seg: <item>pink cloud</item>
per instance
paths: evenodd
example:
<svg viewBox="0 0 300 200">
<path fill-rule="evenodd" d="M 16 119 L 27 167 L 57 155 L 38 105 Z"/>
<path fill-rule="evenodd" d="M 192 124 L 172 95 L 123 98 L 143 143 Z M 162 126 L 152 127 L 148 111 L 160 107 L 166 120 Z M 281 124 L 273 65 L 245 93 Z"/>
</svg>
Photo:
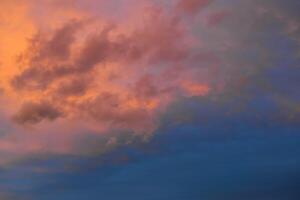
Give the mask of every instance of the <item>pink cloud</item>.
<svg viewBox="0 0 300 200">
<path fill-rule="evenodd" d="M 179 0 L 177 5 L 178 9 L 184 12 L 191 14 L 195 14 L 201 10 L 209 5 L 213 0 Z"/>
<path fill-rule="evenodd" d="M 6 117 L 11 119 L 12 130 L 5 136 L 0 139 L 0 152 L 5 152 L 11 158 L 2 163 L 23 159 L 33 154 L 43 153 L 48 154 L 83 154 L 89 151 L 85 144 L 78 142 L 79 138 L 85 138 L 87 133 L 91 132 L 95 135 L 103 137 L 95 151 L 103 153 L 119 145 L 130 143 L 136 137 L 143 141 L 150 137 L 159 125 L 159 117 L 171 103 L 182 97 L 201 96 L 208 95 L 211 90 L 207 76 L 200 76 L 202 69 L 188 65 L 197 58 L 197 62 L 203 59 L 196 56 L 195 44 L 190 41 L 191 35 L 185 21 L 181 19 L 182 12 L 169 13 L 164 7 L 144 2 L 144 10 L 140 8 L 136 10 L 134 19 L 112 21 L 105 18 L 83 15 L 87 10 L 80 11 L 74 8 L 74 1 L 66 5 L 49 4 L 49 8 L 57 11 L 66 9 L 73 14 L 62 17 L 60 23 L 50 17 L 42 26 L 39 20 L 35 21 L 36 31 L 27 42 L 27 48 L 20 54 L 15 62 L 16 69 L 12 72 L 10 78 L 5 82 L 3 95 L 13 103 Z M 198 10 L 208 5 L 209 1 L 192 1 L 178 4 L 186 12 L 194 12 L 190 6 L 195 5 Z M 45 9 L 37 1 L 31 8 L 35 12 Z M 126 135 L 122 133 L 131 133 Z"/>
<path fill-rule="evenodd" d="M 225 18 L 229 15 L 231 14 L 227 11 L 218 11 L 220 12 L 213 13 L 208 16 L 207 21 L 207 25 L 210 26 L 215 26 L 223 22 Z"/>
</svg>

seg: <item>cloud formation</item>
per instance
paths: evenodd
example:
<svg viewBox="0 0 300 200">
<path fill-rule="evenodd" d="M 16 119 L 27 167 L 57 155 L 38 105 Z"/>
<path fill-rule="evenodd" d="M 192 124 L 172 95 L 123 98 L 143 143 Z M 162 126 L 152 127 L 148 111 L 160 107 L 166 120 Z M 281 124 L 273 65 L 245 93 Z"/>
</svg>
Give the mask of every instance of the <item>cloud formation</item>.
<svg viewBox="0 0 300 200">
<path fill-rule="evenodd" d="M 169 171 L 172 178 L 177 177 L 184 194 L 195 194 L 195 199 L 199 199 L 199 188 L 190 187 L 199 174 L 199 169 L 209 156 L 218 162 L 223 159 L 225 167 L 229 164 L 222 154 L 230 159 L 236 156 L 237 149 L 246 148 L 239 155 L 243 159 L 252 154 L 262 168 L 252 172 L 264 172 L 266 168 L 263 157 L 257 157 L 258 152 L 266 152 L 266 158 L 271 158 L 276 148 L 281 156 L 278 168 L 284 178 L 287 169 L 295 177 L 290 167 L 299 168 L 293 163 L 298 150 L 295 134 L 299 132 L 300 110 L 299 52 L 300 48 L 299 2 L 292 0 L 275 0 L 271 1 L 249 0 L 93 0 L 0 0 L 0 171 L 0 198 L 18 200 L 17 190 L 25 198 L 35 192 L 48 199 L 67 184 L 72 197 L 80 198 L 74 189 L 73 171 L 80 170 L 92 173 L 90 169 L 103 163 L 97 173 L 105 174 L 95 182 L 84 182 L 81 172 L 78 179 L 80 188 L 84 185 L 90 190 L 95 183 L 106 185 L 108 190 L 97 190 L 97 195 L 116 187 L 111 181 L 111 165 L 121 165 L 115 184 L 136 176 L 136 166 L 152 166 L 162 173 L 156 173 L 157 179 L 149 178 L 149 174 L 141 172 L 142 178 L 133 183 L 151 181 L 144 187 L 149 194 L 153 193 L 153 180 L 159 182 Z M 229 171 L 216 170 L 211 172 L 205 181 L 212 181 L 211 176 L 217 171 L 219 177 L 232 172 L 236 178 L 236 163 L 241 163 L 239 157 Z M 157 187 L 157 197 L 170 194 L 169 187 L 174 191 L 174 200 L 179 195 L 170 182 L 162 184 L 168 188 L 161 194 L 161 186 Z M 241 165 L 247 175 L 253 167 L 252 156 L 247 166 Z M 181 163 L 188 172 L 177 176 Z M 224 188 L 225 193 L 230 194 L 239 187 Z M 190 171 L 186 161 L 199 165 Z M 208 169 L 215 164 L 214 160 L 203 168 Z M 131 173 L 124 173 L 124 166 L 128 166 Z M 153 155 L 153 162 L 149 162 L 148 153 Z M 161 172 L 162 158 L 166 170 Z M 279 185 L 287 193 L 284 183 Z M 212 148 L 219 147 L 218 151 L 211 152 Z M 177 155 L 189 150 L 183 157 Z M 214 189 L 209 193 L 216 198 Z M 260 140 L 267 135 L 269 140 Z M 241 192 L 247 196 L 252 192 Z M 253 190 L 260 184 L 253 184 Z M 170 165 L 170 156 L 174 158 Z M 203 160 L 198 156 L 203 153 Z M 273 182 L 282 181 L 275 178 Z M 192 181 L 186 180 L 189 175 Z M 129 189 L 122 186 L 121 190 Z M 281 168 L 284 162 L 286 167 Z"/>
<path fill-rule="evenodd" d="M 95 134 L 109 134 L 117 129 L 121 132 L 131 132 L 134 137 L 148 138 L 159 125 L 159 117 L 171 103 L 182 97 L 191 97 L 208 95 L 211 89 L 209 78 L 199 78 L 202 69 L 188 65 L 196 59 L 200 61 L 194 50 L 193 37 L 186 22 L 181 19 L 181 11 L 171 13 L 160 5 L 145 1 L 141 9 L 145 13 L 135 12 L 135 18 L 140 17 L 139 21 L 128 19 L 125 27 L 123 21 L 110 21 L 104 17 L 100 18 L 96 16 L 83 14 L 86 10 L 79 11 L 72 1 L 61 6 L 53 2 L 44 2 L 40 4 L 34 1 L 28 5 L 25 13 L 35 26 L 36 32 L 26 39 L 28 47 L 16 50 L 14 69 L 10 74 L 8 81 L 3 84 L 6 98 L 10 99 L 13 105 L 9 110 L 9 116 L 16 125 L 14 132 L 2 139 L 3 149 L 7 152 L 11 151 L 19 158 L 14 148 L 19 148 L 28 142 L 12 142 L 11 137 L 20 137 L 20 132 L 27 132 L 27 140 L 33 148 L 25 148 L 22 154 L 30 154 L 40 151 L 47 153 L 62 152 L 74 154 L 80 148 L 73 142 L 79 136 L 91 131 Z M 59 144 L 52 146 L 44 145 L 45 141 L 49 136 L 52 124 L 62 129 L 71 123 L 78 123 L 82 125 L 79 131 L 72 128 L 61 135 L 56 134 L 57 140 L 68 140 L 61 152 Z M 56 22 L 52 16 L 41 25 L 39 20 L 29 18 L 44 9 L 41 5 L 46 6 L 58 13 L 60 9 L 72 10 L 72 18 L 68 15 L 61 17 L 61 22 Z M 107 143 L 113 144 L 111 138 L 107 136 Z M 105 145 L 99 147 L 100 151 L 107 149 Z M 202 7 L 206 5 L 202 1 L 197 7 Z M 181 1 L 183 9 L 188 9 Z"/>
<path fill-rule="evenodd" d="M 296 20 L 298 12 L 287 12 L 294 6 L 287 2 L 288 8 L 281 10 L 279 1 L 270 4 L 248 1 L 240 2 L 233 0 L 226 4 L 216 0 L 179 0 L 172 3 L 166 1 L 142 0 L 133 5 L 132 1 L 126 0 L 119 1 L 116 8 L 113 1 L 39 1 L 32 0 L 18 5 L 16 1 L 3 1 L 2 6 L 17 13 L 12 16 L 7 12 L 3 17 L 8 22 L 1 24 L 0 41 L 5 41 L 11 33 L 19 45 L 12 42 L 6 45 L 8 49 L 0 49 L 1 53 L 1 97 L 8 103 L 2 117 L 9 121 L 9 128 L 0 141 L 2 152 L 17 160 L 41 151 L 46 154 L 81 154 L 85 146 L 77 141 L 91 134 L 95 136 L 105 136 L 96 152 L 104 152 L 122 144 L 128 144 L 136 137 L 144 141 L 152 135 L 161 122 L 160 117 L 168 111 L 173 103 L 180 100 L 208 96 L 220 103 L 238 97 L 242 99 L 238 104 L 240 108 L 250 102 L 254 94 L 252 87 L 258 88 L 260 92 L 272 91 L 272 96 L 282 108 L 297 107 L 298 101 L 277 91 L 272 83 L 263 76 L 275 61 L 278 54 L 266 39 L 272 30 L 279 30 L 290 39 L 298 41 L 299 26 Z M 18 28 L 10 26 L 16 22 L 23 25 Z M 95 12 L 103 7 L 107 12 Z M 280 113 L 280 117 L 285 118 L 287 114 Z M 22 154 L 16 150 L 24 148 Z M 121 12 L 109 12 L 116 9 Z M 26 132 L 26 140 L 22 139 Z"/>
</svg>

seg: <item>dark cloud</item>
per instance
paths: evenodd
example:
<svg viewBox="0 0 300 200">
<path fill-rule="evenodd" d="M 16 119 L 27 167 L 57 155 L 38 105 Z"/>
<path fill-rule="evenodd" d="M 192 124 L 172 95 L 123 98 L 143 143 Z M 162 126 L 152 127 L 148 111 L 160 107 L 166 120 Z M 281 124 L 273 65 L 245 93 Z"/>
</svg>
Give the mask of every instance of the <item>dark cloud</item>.
<svg viewBox="0 0 300 200">
<path fill-rule="evenodd" d="M 137 97 L 142 98 L 149 98 L 157 96 L 159 93 L 158 88 L 156 85 L 155 81 L 155 77 L 154 77 L 150 75 L 146 75 L 142 77 L 135 83 L 135 87 L 134 90 L 137 96 Z"/>
<path fill-rule="evenodd" d="M 113 26 L 107 25 L 108 26 L 104 27 L 101 33 L 90 36 L 85 43 L 78 57 L 75 61 L 76 69 L 74 69 L 80 72 L 87 72 L 91 70 L 96 64 L 105 62 L 109 58 L 114 57 L 113 55 L 115 51 L 113 47 L 114 43 L 110 41 L 108 37 L 111 32 L 114 28 Z"/>
<path fill-rule="evenodd" d="M 54 92 L 54 97 L 56 93 L 59 96 L 56 98 L 62 98 L 70 96 L 80 96 L 84 95 L 89 88 L 92 81 L 93 81 L 92 78 L 88 77 L 74 77 L 76 78 L 71 78 L 63 81 L 58 85 Z"/>
<path fill-rule="evenodd" d="M 55 31 L 54 35 L 50 38 L 50 40 L 46 42 L 42 48 L 38 58 L 36 59 L 42 59 L 46 57 L 49 59 L 55 59 L 64 60 L 69 58 L 71 51 L 71 45 L 74 43 L 75 39 L 75 35 L 77 31 L 81 28 L 82 28 L 83 22 L 81 22 L 73 20 L 69 22 L 59 29 Z"/>
<path fill-rule="evenodd" d="M 44 120 L 47 120 L 52 121 L 58 118 L 63 116 L 63 115 L 62 111 L 50 103 L 45 101 L 35 103 L 31 102 L 25 103 L 21 106 L 20 110 L 13 116 L 13 120 L 20 124 L 29 125 L 38 123 Z"/>
<path fill-rule="evenodd" d="M 12 87 L 17 90 L 28 90 L 44 90 L 53 82 L 65 76 L 66 76 L 70 75 L 73 70 L 71 65 L 45 65 L 41 63 L 32 63 L 31 67 L 26 69 L 20 74 L 14 77 L 11 82 Z"/>
<path fill-rule="evenodd" d="M 201 10 L 209 5 L 213 0 L 179 0 L 177 6 L 177 8 L 184 12 L 191 14 L 195 14 Z"/>
<path fill-rule="evenodd" d="M 56 79 L 71 73 L 72 67 L 70 63 L 68 63 L 71 52 L 71 47 L 75 40 L 75 36 L 77 31 L 82 27 L 84 23 L 80 21 L 71 20 L 63 26 L 55 31 L 49 38 L 46 33 L 40 32 L 33 37 L 30 41 L 27 51 L 23 53 L 20 57 L 20 65 L 28 65 L 20 67 L 25 68 L 20 74 L 15 76 L 12 80 L 11 85 L 16 89 L 45 89 L 50 83 Z"/>
</svg>

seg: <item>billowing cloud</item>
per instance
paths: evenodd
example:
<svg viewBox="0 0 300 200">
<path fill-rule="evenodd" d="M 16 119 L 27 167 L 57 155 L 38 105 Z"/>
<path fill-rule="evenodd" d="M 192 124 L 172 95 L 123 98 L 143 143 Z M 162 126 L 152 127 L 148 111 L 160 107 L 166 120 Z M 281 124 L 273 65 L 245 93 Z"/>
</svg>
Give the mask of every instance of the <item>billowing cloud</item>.
<svg viewBox="0 0 300 200">
<path fill-rule="evenodd" d="M 219 141 L 230 135 L 244 133 L 228 143 L 228 147 L 240 148 L 240 140 L 249 141 L 243 135 L 255 133 L 255 139 L 248 144 L 257 143 L 263 131 L 271 138 L 275 131 L 294 133 L 299 132 L 300 110 L 299 52 L 300 48 L 299 2 L 294 0 L 275 0 L 271 1 L 251 0 L 108 0 L 0 0 L 0 168 L 1 172 L 0 199 L 19 199 L 13 192 L 18 190 L 22 195 L 40 189 L 43 197 L 47 198 L 40 186 L 46 183 L 46 188 L 62 188 L 57 177 L 74 170 L 79 169 L 88 162 L 89 167 L 104 162 L 124 163 L 142 159 L 146 155 L 131 151 L 137 147 L 158 154 L 161 149 L 176 155 L 192 143 L 190 151 L 198 151 L 187 154 L 192 163 L 198 159 L 199 151 L 211 149 L 206 140 L 212 136 L 221 147 L 219 152 L 223 152 L 224 146 Z M 164 157 L 167 171 L 172 164 L 175 170 L 181 160 L 176 158 L 170 166 L 167 153 Z M 122 180 L 109 177 L 108 184 L 105 178 L 101 184 L 113 187 L 112 182 Z M 154 133 L 158 136 L 150 150 L 145 143 L 153 139 Z M 184 174 L 178 178 L 184 186 L 192 182 L 181 181 Z M 292 154 L 286 161 L 291 166 Z M 191 178 L 199 172 L 190 171 Z M 261 144 L 259 149 L 265 152 L 265 146 Z M 248 145 L 242 155 L 248 155 Z M 288 140 L 295 144 L 292 134 Z M 151 159 L 159 164 L 162 159 Z M 131 164 L 135 175 L 136 166 Z M 147 165 L 152 163 L 146 158 Z"/>
<path fill-rule="evenodd" d="M 297 40 L 299 29 L 296 19 L 297 14 L 284 11 L 276 4 L 231 1 L 225 4 L 221 1 L 201 0 L 179 0 L 174 2 L 149 0 L 137 1 L 135 5 L 130 0 L 114 1 L 32 1 L 18 5 L 16 1 L 3 1 L 2 5 L 9 10 L 18 11 L 19 15 L 9 17 L 10 13 L 3 15 L 7 22 L 1 24 L 0 41 L 7 41 L 11 33 L 17 44 L 10 40 L 6 43 L 7 49 L 0 47 L 1 57 L 1 97 L 8 103 L 2 114 L 8 123 L 6 132 L 0 139 L 0 152 L 10 157 L 9 161 L 20 160 L 39 153 L 79 155 L 89 152 L 105 152 L 123 144 L 128 144 L 137 138 L 141 141 L 148 139 L 160 125 L 160 116 L 168 111 L 170 105 L 178 100 L 211 95 L 213 100 L 220 103 L 237 96 L 242 97 L 239 106 L 250 101 L 253 94 L 249 90 L 254 86 L 264 92 L 274 90 L 272 84 L 262 77 L 266 70 L 272 65 L 277 54 L 265 39 L 272 29 L 279 29 L 290 39 Z M 272 96 L 284 107 L 289 105 L 298 106 L 297 101 L 289 98 L 282 98 L 282 93 Z M 84 142 L 98 136 L 100 142 L 89 150 Z M 97 8 L 111 11 L 115 4 L 119 12 L 96 12 Z M 15 21 L 23 25 L 19 27 L 10 27 Z"/>
<path fill-rule="evenodd" d="M 74 1 L 62 5 L 51 2 L 33 3 L 27 5 L 28 11 L 24 13 L 35 27 L 36 31 L 26 38 L 27 47 L 15 50 L 14 70 L 10 74 L 9 78 L 3 85 L 5 98 L 9 99 L 12 105 L 8 110 L 7 118 L 11 119 L 11 125 L 15 127 L 1 139 L 2 151 L 11 156 L 9 161 L 22 158 L 36 153 L 81 154 L 82 149 L 76 138 L 85 138 L 84 134 L 107 135 L 96 152 L 103 152 L 123 143 L 127 143 L 137 136 L 143 140 L 150 137 L 155 129 L 159 126 L 159 117 L 171 103 L 182 97 L 191 97 L 208 95 L 211 89 L 208 73 L 202 75 L 202 67 L 189 66 L 191 62 L 206 60 L 206 58 L 200 58 L 194 50 L 197 46 L 193 42 L 193 37 L 188 28 L 189 24 L 181 19 L 181 10 L 170 14 L 163 6 L 145 1 L 142 6 L 143 14 L 139 11 L 134 14 L 135 18 L 140 17 L 140 22 L 130 18 L 126 21 L 117 19 L 113 22 L 104 16 L 100 17 L 92 14 L 86 15 L 87 10 L 78 10 Z M 61 14 L 61 22 L 54 17 L 41 14 L 42 18 L 48 18 L 42 23 L 33 17 L 43 10 L 46 4 L 50 9 Z M 112 134 L 112 132 L 129 133 L 125 141 L 117 139 L 123 134 Z M 60 9 L 66 9 L 72 13 L 72 17 L 60 13 Z M 53 125 L 61 130 L 54 132 Z M 19 148 L 24 148 L 21 154 L 17 152 Z M 197 7 L 204 7 L 203 2 Z M 21 139 L 26 133 L 26 140 Z"/>
</svg>

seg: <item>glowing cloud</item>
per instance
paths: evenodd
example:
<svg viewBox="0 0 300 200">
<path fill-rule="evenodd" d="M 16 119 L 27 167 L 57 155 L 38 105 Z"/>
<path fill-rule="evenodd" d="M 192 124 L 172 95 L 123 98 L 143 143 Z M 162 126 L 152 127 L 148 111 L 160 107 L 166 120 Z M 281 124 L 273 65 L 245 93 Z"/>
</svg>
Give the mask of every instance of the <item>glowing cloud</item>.
<svg viewBox="0 0 300 200">
<path fill-rule="evenodd" d="M 74 141 L 90 132 L 97 135 L 106 135 L 106 142 L 98 147 L 97 152 L 102 152 L 120 144 L 118 137 L 122 137 L 122 132 L 131 132 L 130 136 L 126 136 L 126 144 L 135 137 L 143 139 L 148 138 L 159 124 L 157 119 L 170 103 L 183 96 L 200 96 L 207 95 L 210 90 L 209 82 L 196 76 L 202 72 L 195 67 L 185 67 L 194 59 L 192 36 L 187 27 L 187 23 L 180 19 L 181 11 L 171 14 L 161 6 L 146 1 L 140 6 L 144 13 L 136 10 L 135 16 L 127 21 L 117 19 L 113 22 L 104 16 L 100 17 L 89 13 L 84 9 L 80 10 L 75 4 L 83 2 L 72 1 L 61 4 L 57 1 L 33 1 L 24 5 L 23 17 L 16 18 L 21 24 L 26 19 L 32 28 L 28 33 L 20 36 L 27 47 L 21 47 L 10 44 L 14 49 L 10 54 L 14 55 L 14 62 L 7 62 L 13 69 L 2 85 L 4 98 L 12 103 L 7 112 L 6 117 L 11 119 L 16 128 L 1 138 L 1 151 L 6 152 L 13 159 L 40 152 L 48 153 L 81 154 L 81 144 Z M 47 7 L 60 16 L 59 20 L 53 15 L 38 14 Z M 179 2 L 178 6 L 187 11 L 190 4 Z M 210 2 L 195 2 L 200 10 Z M 4 27 L 5 32 L 1 38 L 7 37 L 11 31 L 8 27 Z M 52 125 L 61 130 L 53 132 Z M 35 19 L 37 14 L 46 20 Z M 142 19 L 140 21 L 132 20 L 138 17 Z M 117 130 L 120 134 L 111 134 Z M 54 141 L 65 141 L 60 144 Z M 26 140 L 22 139 L 25 132 Z M 22 148 L 22 153 L 17 151 Z M 12 6 L 18 2 L 12 2 Z"/>
</svg>

